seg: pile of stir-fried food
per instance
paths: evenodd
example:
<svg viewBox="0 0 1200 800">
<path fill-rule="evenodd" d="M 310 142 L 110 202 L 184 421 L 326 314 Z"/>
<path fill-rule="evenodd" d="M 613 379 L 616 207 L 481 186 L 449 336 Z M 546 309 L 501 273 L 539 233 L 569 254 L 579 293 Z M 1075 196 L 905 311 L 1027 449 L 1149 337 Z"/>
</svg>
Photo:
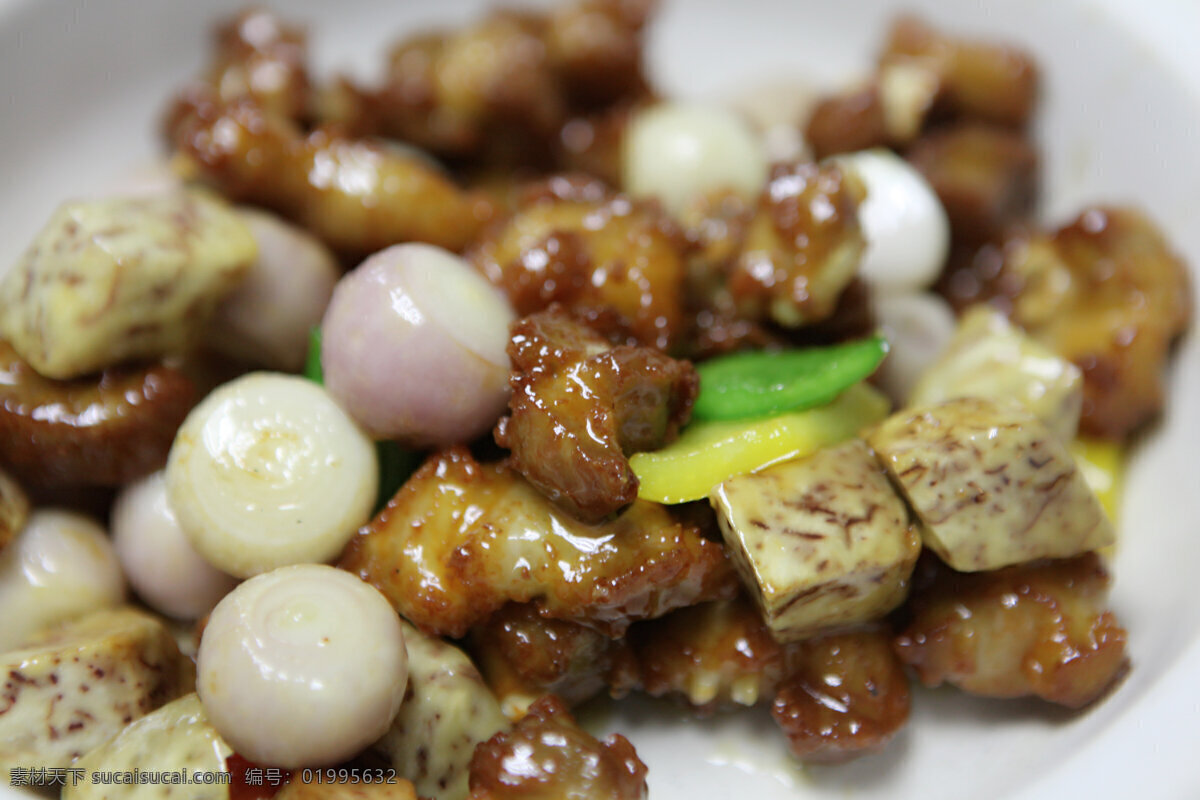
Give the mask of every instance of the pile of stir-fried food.
<svg viewBox="0 0 1200 800">
<path fill-rule="evenodd" d="M 1028 133 L 1039 89 L 1036 65 L 1015 47 L 955 38 L 908 17 L 894 23 L 868 81 L 816 102 L 805 119 L 767 121 L 658 97 L 643 71 L 642 35 L 651 9 L 640 0 L 575 0 L 545 13 L 497 11 L 470 25 L 400 41 L 378 85 L 309 76 L 304 32 L 263 11 L 249 10 L 218 29 L 210 69 L 173 98 L 163 122 L 171 169 L 152 181 L 62 206 L 0 284 L 0 757 L 10 776 L 31 769 L 227 771 L 239 776 L 238 796 L 644 797 L 647 767 L 619 734 L 599 742 L 575 724 L 571 708 L 599 694 L 670 696 L 703 715 L 734 706 L 766 706 L 798 759 L 846 760 L 884 747 L 909 718 L 911 680 L 997 698 L 1032 696 L 1075 709 L 1101 698 L 1126 671 L 1125 632 L 1105 603 L 1122 446 L 1163 411 L 1166 360 L 1190 318 L 1188 274 L 1154 224 L 1134 208 L 1089 207 L 1059 228 L 1038 223 L 1038 153 Z M 803 132 L 803 151 L 768 154 L 768 123 Z M 67 797 L 122 796 L 119 787 L 67 779 Z M 275 770 L 278 785 L 247 786 L 250 768 Z M 189 786 L 188 796 L 224 796 L 230 788 Z"/>
</svg>

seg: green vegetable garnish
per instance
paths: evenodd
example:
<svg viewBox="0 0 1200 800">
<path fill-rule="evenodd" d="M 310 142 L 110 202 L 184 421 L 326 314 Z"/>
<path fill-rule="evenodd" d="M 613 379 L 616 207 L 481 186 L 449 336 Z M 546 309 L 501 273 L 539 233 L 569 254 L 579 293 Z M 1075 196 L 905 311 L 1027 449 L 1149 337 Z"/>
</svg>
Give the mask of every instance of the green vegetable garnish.
<svg viewBox="0 0 1200 800">
<path fill-rule="evenodd" d="M 314 326 L 309 333 L 309 344 L 303 374 L 305 378 L 323 386 L 323 369 L 321 361 L 322 333 L 320 326 Z"/>
<path fill-rule="evenodd" d="M 393 441 L 376 441 L 376 448 L 380 474 L 379 479 L 377 500 L 375 511 L 382 509 L 415 470 L 419 467 L 423 457 L 421 453 L 404 449 Z M 309 346 L 304 369 L 304 377 L 313 382 L 323 385 L 323 370 L 321 359 L 322 333 L 320 327 L 313 327 L 309 334 Z"/>
<path fill-rule="evenodd" d="M 701 381 L 701 389 L 693 408 L 693 418 L 712 420 L 737 420 L 811 408 L 829 403 L 849 387 L 869 376 L 879 365 L 888 352 L 888 344 L 881 336 L 833 346 L 779 351 L 758 351 L 737 353 L 712 359 L 697 366 Z"/>
</svg>

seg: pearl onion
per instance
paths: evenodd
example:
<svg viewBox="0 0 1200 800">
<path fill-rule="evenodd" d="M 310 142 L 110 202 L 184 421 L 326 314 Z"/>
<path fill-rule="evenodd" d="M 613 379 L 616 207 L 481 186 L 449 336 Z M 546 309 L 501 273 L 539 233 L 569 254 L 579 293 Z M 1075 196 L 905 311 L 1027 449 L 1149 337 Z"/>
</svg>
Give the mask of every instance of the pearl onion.
<svg viewBox="0 0 1200 800">
<path fill-rule="evenodd" d="M 510 325 L 516 315 L 504 296 L 464 260 L 442 249 L 421 243 L 393 246 L 370 257 L 339 282 L 323 321 L 322 362 L 327 389 L 369 433 L 380 439 L 395 439 L 414 447 L 438 446 L 467 441 L 489 431 L 508 404 L 510 364 L 506 351 Z"/>
<path fill-rule="evenodd" d="M 217 306 L 206 337 L 210 344 L 229 356 L 268 368 L 296 372 L 303 367 L 311 328 L 319 324 L 341 271 L 334 257 L 322 243 L 304 230 L 289 224 L 271 214 L 253 209 L 237 209 L 237 214 L 250 230 L 258 246 L 258 257 L 239 286 Z"/>
<path fill-rule="evenodd" d="M 378 470 L 374 444 L 320 386 L 302 378 L 268 373 L 252 373 L 219 387 L 188 415 L 172 446 L 166 470 L 167 497 L 184 533 L 198 552 L 216 568 L 242 578 L 289 564 L 326 561 L 336 556 L 356 529 L 369 518 L 377 492 Z"/>
<path fill-rule="evenodd" d="M 354 755 L 387 732 L 400 707 L 408 680 L 407 654 L 399 617 L 379 591 L 349 573 L 322 564 L 285 567 L 248 580 L 224 598 L 213 611 L 203 634 L 198 655 L 198 692 L 209 720 L 237 752 L 254 762 L 290 768 L 334 764 Z"/>
<path fill-rule="evenodd" d="M 146 604 L 165 615 L 181 619 L 196 619 L 209 612 L 216 603 L 236 585 L 236 579 L 214 568 L 193 547 L 184 534 L 168 502 L 164 472 L 159 471 L 125 488 L 118 496 L 112 509 L 111 524 L 113 543 L 119 560 L 132 587 Z"/>
<path fill-rule="evenodd" d="M 914 386 L 923 373 L 936 362 L 951 340 L 956 329 L 956 319 L 950 306 L 939 296 L 929 293 L 877 296 L 874 301 L 874 308 L 881 331 L 891 345 L 890 352 L 875 376 L 880 386 L 898 405 L 904 405 Z"/>
<path fill-rule="evenodd" d="M 882 292 L 911 292 L 924 290 L 933 284 L 942 270 L 949 248 L 949 223 L 945 211 L 933 190 L 918 171 L 897 155 L 886 150 L 870 150 L 837 157 L 838 164 L 857 173 L 867 188 L 867 198 L 859 207 L 859 218 L 868 246 L 859 268 L 859 275 Z"/>
<path fill-rule="evenodd" d="M 117 557 L 103 528 L 89 517 L 67 511 L 43 509 L 32 512 L 21 534 L 0 553 L 0 652 L 14 649 L 33 634 L 44 628 L 79 617 L 89 612 L 121 604 L 125 597 L 125 585 Z"/>
<path fill-rule="evenodd" d="M 636 196 L 659 198 L 669 211 L 677 214 L 698 197 L 715 190 L 730 189 L 752 198 L 762 190 L 768 176 L 768 166 L 763 147 L 748 125 L 734 113 L 722 109 L 698 105 L 664 103 L 638 113 L 631 122 L 625 138 L 622 162 L 624 189 Z"/>
</svg>

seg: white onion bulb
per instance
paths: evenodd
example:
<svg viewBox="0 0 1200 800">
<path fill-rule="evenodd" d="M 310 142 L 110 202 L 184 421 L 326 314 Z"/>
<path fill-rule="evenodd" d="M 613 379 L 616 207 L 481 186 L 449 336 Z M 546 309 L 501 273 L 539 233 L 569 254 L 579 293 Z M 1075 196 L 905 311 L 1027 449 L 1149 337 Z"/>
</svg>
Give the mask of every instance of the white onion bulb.
<svg viewBox="0 0 1200 800">
<path fill-rule="evenodd" d="M 858 174 L 867 188 L 867 197 L 859 208 L 859 219 L 868 245 L 859 269 L 859 275 L 881 292 L 902 293 L 921 291 L 932 285 L 942 270 L 949 249 L 950 235 L 948 217 L 937 196 L 921 174 L 899 156 L 884 150 L 870 150 L 837 157 L 836 162 Z"/>
<path fill-rule="evenodd" d="M 336 556 L 356 529 L 369 518 L 377 494 L 378 466 L 373 443 L 321 387 L 303 378 L 267 373 L 252 373 L 219 387 L 188 415 L 172 446 L 165 474 L 169 501 L 184 533 L 198 552 L 217 569 L 244 578 L 284 565 L 327 561 Z"/>
<path fill-rule="evenodd" d="M 634 196 L 658 198 L 667 210 L 677 214 L 698 198 L 713 191 L 729 189 L 749 197 L 756 197 L 765 184 L 768 174 L 768 164 L 763 145 L 750 127 L 737 114 L 717 107 L 676 103 L 663 103 L 637 113 L 630 123 L 623 143 L 622 174 L 624 189 Z"/>
<path fill-rule="evenodd" d="M 320 322 L 341 272 L 336 260 L 327 247 L 309 233 L 271 214 L 256 209 L 238 208 L 237 215 L 249 228 L 258 246 L 258 256 L 239 286 L 217 306 L 208 328 L 207 341 L 221 352 L 245 362 L 270 369 L 297 372 L 304 366 L 310 330 Z"/>
<path fill-rule="evenodd" d="M 125 581 L 111 543 L 103 528 L 90 518 L 73 512 L 40 508 L 32 513 L 20 535 L 0 552 L 0 652 L 14 649 L 41 629 L 79 617 L 92 611 L 120 605 L 125 599 Z"/>
<path fill-rule="evenodd" d="M 115 501 L 111 516 L 111 528 L 114 547 L 129 582 L 140 598 L 154 610 L 176 619 L 197 619 L 210 611 L 217 602 L 237 584 L 236 579 L 216 569 L 196 551 L 184 534 L 168 502 L 164 472 L 160 470 L 124 488 Z"/>
<path fill-rule="evenodd" d="M 244 582 L 217 604 L 205 628 L 197 657 L 197 690 L 209 720 L 238 753 L 257 763 L 290 768 L 336 764 L 354 755 L 387 732 L 400 707 L 408 680 L 407 653 L 398 615 L 379 591 L 349 573 L 324 565 L 299 565 L 275 570 Z"/>
<path fill-rule="evenodd" d="M 921 375 L 936 362 L 953 337 L 957 323 L 952 309 L 940 296 L 929 293 L 876 296 L 873 303 L 880 330 L 891 345 L 888 355 L 875 377 L 880 386 L 898 405 L 904 405 Z"/>
<path fill-rule="evenodd" d="M 394 439 L 413 447 L 436 446 L 468 441 L 490 430 L 508 403 L 510 363 L 506 351 L 511 321 L 516 317 L 506 298 L 464 260 L 440 248 L 418 243 L 393 246 L 372 256 L 339 282 L 323 322 L 322 362 L 327 389 L 369 433 L 379 439 Z"/>
</svg>

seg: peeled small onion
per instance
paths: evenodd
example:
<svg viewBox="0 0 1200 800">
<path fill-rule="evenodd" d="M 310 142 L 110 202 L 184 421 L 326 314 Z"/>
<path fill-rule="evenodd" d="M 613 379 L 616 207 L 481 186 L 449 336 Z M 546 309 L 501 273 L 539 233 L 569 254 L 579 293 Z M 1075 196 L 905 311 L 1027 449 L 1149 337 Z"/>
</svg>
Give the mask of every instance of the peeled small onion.
<svg viewBox="0 0 1200 800">
<path fill-rule="evenodd" d="M 197 658 L 197 690 L 209 720 L 238 753 L 257 763 L 290 768 L 335 764 L 352 756 L 385 734 L 399 710 L 409 677 L 404 636 L 398 615 L 379 591 L 349 573 L 324 565 L 300 565 L 278 569 L 245 581 L 218 604 L 205 627 Z"/>
<path fill-rule="evenodd" d="M 898 405 L 903 405 L 922 374 L 936 362 L 954 335 L 957 324 L 952 308 L 939 295 L 923 293 L 877 296 L 874 301 L 874 308 L 881 332 L 891 345 L 888 355 L 875 376 L 880 386 Z"/>
<path fill-rule="evenodd" d="M 0 652 L 15 649 L 31 635 L 46 627 L 73 619 L 89 612 L 121 604 L 125 597 L 125 581 L 111 543 L 103 528 L 89 517 L 64 510 L 40 509 L 33 512 L 18 537 L 0 552 Z"/>
<path fill-rule="evenodd" d="M 663 103 L 637 113 L 630 123 L 623 145 L 622 160 L 622 178 L 625 190 L 634 196 L 659 198 L 669 211 L 678 213 L 699 197 L 712 191 L 728 189 L 752 198 L 762 190 L 768 175 L 768 164 L 763 146 L 750 127 L 737 114 L 720 108 L 695 104 Z"/>
<path fill-rule="evenodd" d="M 508 404 L 510 363 L 506 351 L 514 312 L 505 298 L 464 260 L 440 248 L 422 244 L 396 245 L 373 255 L 339 282 L 323 321 L 321 356 L 325 383 L 331 395 L 376 439 L 396 439 L 411 447 L 435 446 L 467 441 L 489 431 Z"/>
<path fill-rule="evenodd" d="M 935 193 L 921 174 L 903 159 L 887 150 L 869 150 L 837 157 L 839 163 L 857 173 L 867 188 L 867 197 L 859 207 L 859 218 L 867 244 L 867 249 L 859 268 L 859 275 L 871 285 L 884 293 L 921 291 L 932 285 L 942 270 L 949 249 L 950 233 L 947 215 Z"/>
<path fill-rule="evenodd" d="M 168 616 L 180 619 L 197 619 L 211 610 L 215 604 L 237 584 L 236 579 L 216 569 L 197 552 L 184 534 L 168 502 L 164 472 L 159 471 L 123 489 L 114 503 L 111 518 L 113 544 L 126 576 L 136 593 L 148 606 Z"/>
<path fill-rule="evenodd" d="M 285 565 L 326 561 L 336 556 L 357 528 L 369 518 L 377 494 L 378 466 L 374 444 L 321 387 L 303 378 L 269 373 L 252 373 L 220 386 L 191 412 L 175 436 L 166 470 L 168 501 L 184 533 L 198 552 L 213 566 L 237 577 L 247 577 Z"/>
<path fill-rule="evenodd" d="M 253 209 L 239 208 L 236 214 L 247 224 L 258 246 L 258 257 L 238 287 L 218 304 L 208 328 L 207 341 L 222 353 L 258 366 L 292 372 L 299 371 L 304 364 L 310 329 L 319 324 L 341 272 L 334 257 L 323 244 L 309 233 L 271 214 Z"/>
</svg>

